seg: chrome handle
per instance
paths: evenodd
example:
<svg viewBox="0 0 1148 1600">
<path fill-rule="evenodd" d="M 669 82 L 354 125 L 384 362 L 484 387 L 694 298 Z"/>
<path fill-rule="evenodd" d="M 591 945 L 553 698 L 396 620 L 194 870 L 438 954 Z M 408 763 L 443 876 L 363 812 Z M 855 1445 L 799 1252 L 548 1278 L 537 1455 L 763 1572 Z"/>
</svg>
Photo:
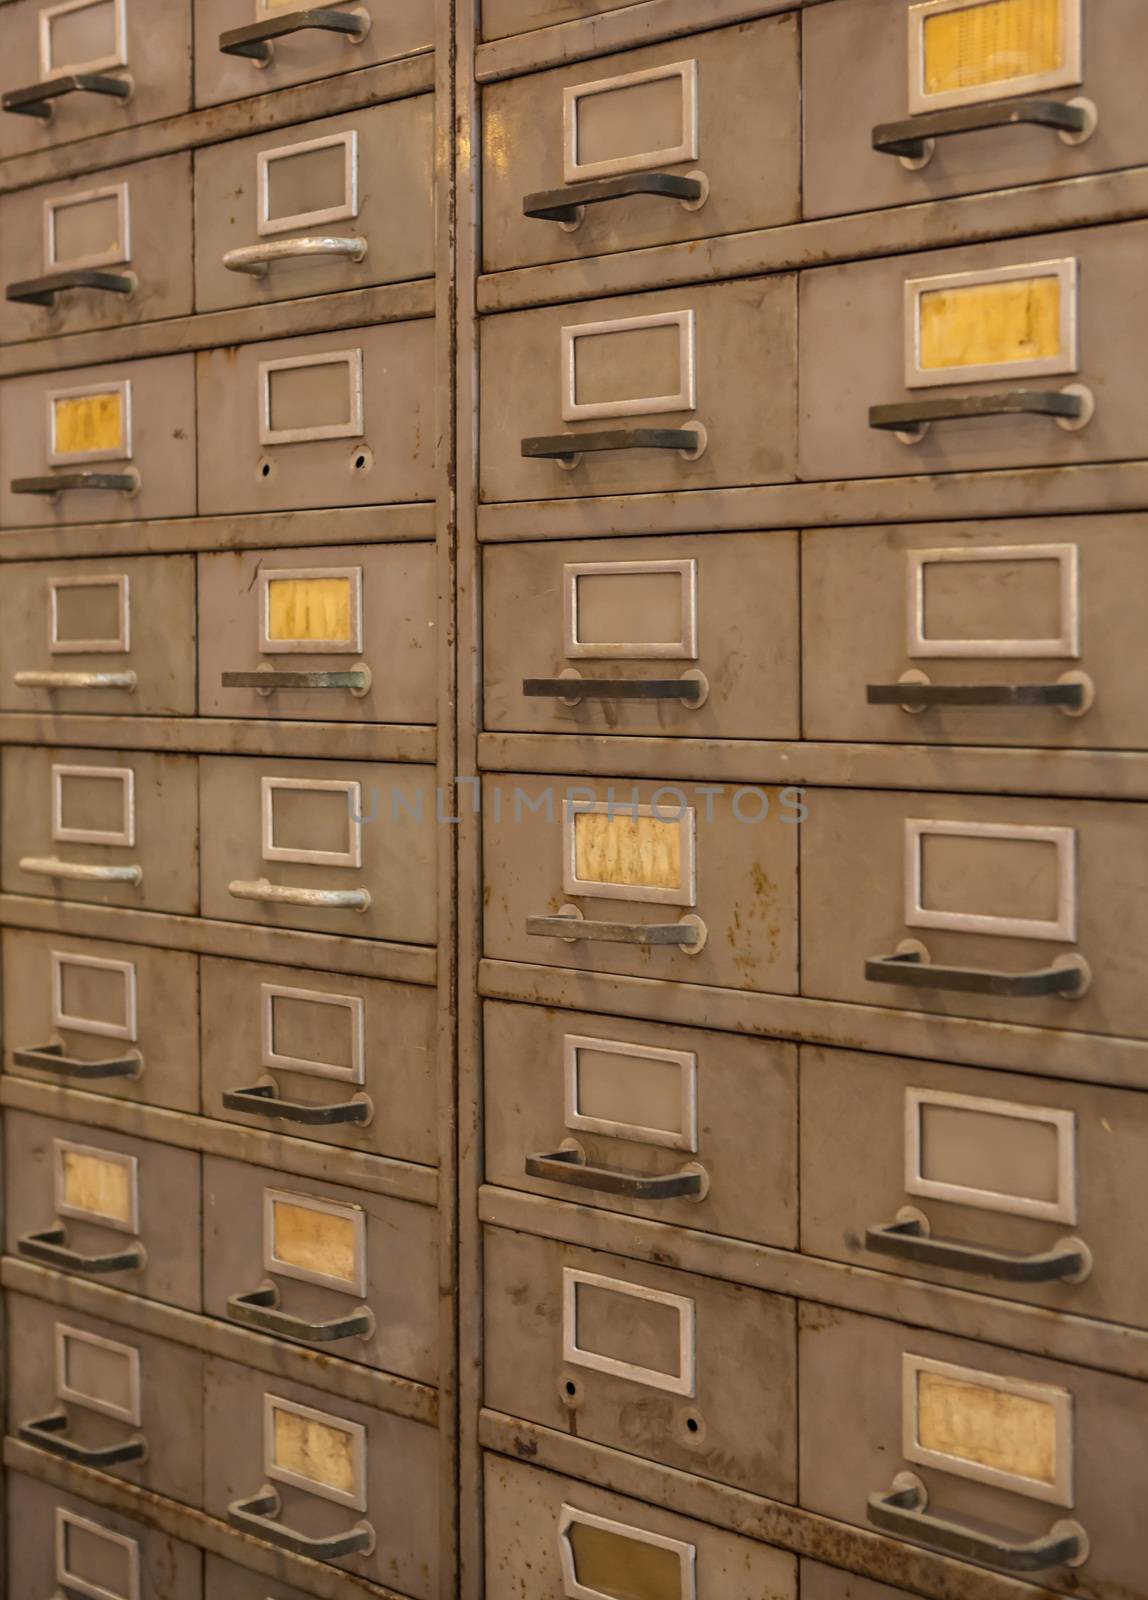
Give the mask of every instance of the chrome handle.
<svg viewBox="0 0 1148 1600">
<path fill-rule="evenodd" d="M 866 959 L 865 978 L 871 982 L 1007 998 L 1026 998 L 1058 995 L 1067 998 L 1079 998 L 1088 986 L 1090 974 L 1087 964 L 1080 956 L 1062 957 L 1050 967 L 1015 973 L 994 970 L 939 965 L 925 960 L 914 950 Z"/>
<path fill-rule="evenodd" d="M 323 1322 L 314 1322 L 296 1317 L 279 1310 L 279 1290 L 272 1285 L 232 1296 L 227 1299 L 227 1314 L 230 1319 L 263 1332 L 306 1343 L 328 1343 L 353 1337 L 366 1338 L 374 1332 L 374 1316 L 365 1306 L 343 1317 Z"/>
<path fill-rule="evenodd" d="M 346 690 L 360 698 L 369 692 L 372 682 L 372 672 L 364 662 L 352 668 L 323 671 L 279 671 L 261 667 L 250 671 L 227 671 L 221 674 L 221 686 L 225 688 L 250 688 L 265 696 L 279 689 L 300 690 Z"/>
<path fill-rule="evenodd" d="M 878 125 L 872 130 L 872 146 L 875 151 L 923 165 L 932 157 L 935 140 L 967 133 L 1024 125 L 1045 127 L 1057 132 L 1066 143 L 1080 144 L 1096 129 L 1096 113 L 1088 102 L 1032 98 L 1010 102 L 989 103 L 922 114 L 906 120 Z"/>
<path fill-rule="evenodd" d="M 1083 1241 L 1075 1238 L 1062 1239 L 1048 1251 L 1020 1254 L 932 1237 L 921 1217 L 904 1217 L 893 1222 L 868 1226 L 865 1237 L 866 1248 L 872 1252 L 919 1264 L 966 1272 L 996 1280 L 1021 1284 L 1038 1284 L 1058 1281 L 1081 1282 L 1091 1269 L 1091 1255 Z"/>
<path fill-rule="evenodd" d="M 254 880 L 234 880 L 228 884 L 228 892 L 234 898 L 272 904 L 283 904 L 301 907 L 329 909 L 348 909 L 364 912 L 370 907 L 371 899 L 369 891 L 364 888 L 341 890 L 323 890 L 271 884 L 267 879 Z"/>
<path fill-rule="evenodd" d="M 12 493 L 22 495 L 55 496 L 65 491 L 91 490 L 135 495 L 141 487 L 140 475 L 134 468 L 121 473 L 81 470 L 11 480 L 10 489 Z"/>
<path fill-rule="evenodd" d="M 585 700 L 615 701 L 678 701 L 691 708 L 700 705 L 707 698 L 708 684 L 701 673 L 676 679 L 584 679 L 579 676 L 550 678 L 525 678 L 522 684 L 522 692 L 525 697 L 558 699 L 573 702 Z"/>
<path fill-rule="evenodd" d="M 1084 1530 L 1077 1522 L 1066 1520 L 1056 1522 L 1046 1535 L 1030 1542 L 1012 1543 L 979 1533 L 959 1523 L 926 1512 L 928 1498 L 924 1483 L 913 1473 L 899 1473 L 889 1491 L 868 1496 L 868 1518 L 874 1526 L 925 1545 L 934 1550 L 1011 1573 L 1041 1572 L 1062 1565 L 1079 1566 L 1088 1558 L 1089 1544 Z"/>
<path fill-rule="evenodd" d="M 373 1104 L 368 1096 L 362 1095 L 345 1102 L 323 1105 L 295 1102 L 280 1098 L 274 1085 L 256 1084 L 251 1086 L 222 1091 L 222 1104 L 226 1109 L 262 1116 L 309 1127 L 326 1127 L 350 1124 L 365 1125 L 372 1120 Z"/>
<path fill-rule="evenodd" d="M 560 189 L 534 193 L 524 197 L 523 212 L 526 217 L 576 224 L 581 220 L 583 207 L 635 195 L 657 195 L 685 202 L 688 209 L 698 209 L 708 194 L 708 186 L 702 177 L 658 172 L 643 172 L 573 184 Z"/>
<path fill-rule="evenodd" d="M 99 1447 L 83 1446 L 68 1437 L 69 1418 L 62 1411 L 18 1424 L 17 1433 L 22 1441 L 73 1464 L 100 1469 L 144 1461 L 148 1453 L 147 1440 L 141 1435 L 136 1435 L 118 1444 Z"/>
<path fill-rule="evenodd" d="M 635 1200 L 652 1201 L 683 1197 L 698 1199 L 703 1198 L 708 1189 L 708 1175 L 699 1164 L 690 1164 L 673 1173 L 649 1175 L 589 1164 L 579 1149 L 562 1149 L 553 1152 L 527 1155 L 524 1163 L 526 1175 L 576 1187 Z"/>
<path fill-rule="evenodd" d="M 565 912 L 554 915 L 535 915 L 527 917 L 525 931 L 529 936 L 558 938 L 567 941 L 619 943 L 641 946 L 672 946 L 699 949 L 704 942 L 704 928 L 699 919 L 692 917 L 670 924 L 637 924 L 589 920 Z"/>
<path fill-rule="evenodd" d="M 94 1081 L 122 1078 L 138 1078 L 143 1071 L 143 1058 L 139 1051 L 131 1050 L 121 1056 L 102 1060 L 65 1056 L 62 1044 L 51 1043 L 42 1046 L 13 1049 L 13 1065 L 49 1072 L 77 1081 Z"/>
<path fill-rule="evenodd" d="M 6 287 L 5 293 L 7 301 L 40 306 L 53 306 L 57 294 L 74 289 L 93 289 L 131 297 L 138 289 L 138 278 L 131 272 L 113 272 L 92 268 L 62 271 L 37 278 L 13 283 Z"/>
<path fill-rule="evenodd" d="M 222 264 L 228 270 L 259 277 L 266 276 L 270 265 L 281 260 L 305 260 L 338 257 L 361 263 L 368 251 L 368 241 L 358 236 L 314 236 L 273 241 L 228 250 L 222 257 Z"/>
<path fill-rule="evenodd" d="M 361 43 L 369 32 L 370 20 L 365 14 L 328 7 L 318 7 L 289 13 L 254 24 L 226 31 L 219 36 L 219 51 L 265 64 L 272 59 L 272 40 L 307 30 L 317 30 L 342 34 L 353 43 Z"/>
<path fill-rule="evenodd" d="M 139 864 L 115 865 L 101 865 L 66 861 L 50 857 L 24 857 L 19 860 L 19 870 L 33 875 L 87 882 L 127 883 L 137 886 L 142 882 L 143 872 Z"/>
<path fill-rule="evenodd" d="M 74 93 L 90 93 L 125 100 L 129 99 L 133 90 L 131 77 L 116 77 L 94 73 L 71 73 L 43 82 L 6 92 L 0 98 L 0 106 L 5 111 L 50 121 L 54 111 L 52 101 Z"/>
<path fill-rule="evenodd" d="M 15 686 L 30 689 L 65 690 L 89 690 L 120 689 L 134 693 L 139 685 L 136 671 L 111 672 L 69 671 L 29 671 L 16 672 L 13 679 Z"/>
<path fill-rule="evenodd" d="M 1059 390 L 1015 390 L 986 394 L 932 397 L 870 407 L 869 424 L 872 429 L 895 432 L 905 443 L 919 443 L 935 422 L 1024 415 L 1050 418 L 1071 430 L 1082 428 L 1091 418 L 1094 407 L 1090 391 L 1079 385 L 1071 385 Z"/>
<path fill-rule="evenodd" d="M 635 427 L 592 432 L 530 437 L 521 440 L 521 456 L 532 459 L 552 459 L 568 465 L 576 464 L 582 454 L 641 449 L 677 451 L 694 460 L 704 447 L 704 434 L 700 428 Z"/>
<path fill-rule="evenodd" d="M 279 1494 L 271 1487 L 265 1485 L 257 1496 L 229 1503 L 228 1519 L 235 1525 L 255 1534 L 281 1550 L 318 1560 L 332 1561 L 356 1554 L 368 1554 L 373 1550 L 375 1542 L 374 1530 L 368 1522 L 360 1522 L 343 1534 L 317 1538 L 308 1536 L 277 1521 L 281 1507 Z"/>
<path fill-rule="evenodd" d="M 1081 678 L 1041 683 L 1010 684 L 998 683 L 970 684 L 937 684 L 909 679 L 895 683 L 866 685 L 866 701 L 872 705 L 894 705 L 910 711 L 938 708 L 1056 708 L 1064 711 L 1081 712 L 1088 709 L 1090 702 L 1089 685 Z"/>
<path fill-rule="evenodd" d="M 66 1234 L 63 1226 L 54 1227 L 17 1238 L 17 1253 L 27 1259 L 68 1271 L 91 1276 L 100 1276 L 126 1271 L 142 1270 L 146 1263 L 144 1247 L 138 1243 L 126 1246 L 121 1251 L 105 1254 L 84 1254 L 70 1249 L 66 1243 Z"/>
</svg>

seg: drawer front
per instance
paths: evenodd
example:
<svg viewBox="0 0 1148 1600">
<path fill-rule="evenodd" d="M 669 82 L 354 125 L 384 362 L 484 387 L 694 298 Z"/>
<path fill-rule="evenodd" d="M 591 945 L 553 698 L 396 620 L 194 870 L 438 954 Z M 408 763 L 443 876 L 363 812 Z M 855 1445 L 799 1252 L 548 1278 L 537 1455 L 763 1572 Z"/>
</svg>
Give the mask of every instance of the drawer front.
<svg viewBox="0 0 1148 1600">
<path fill-rule="evenodd" d="M 123 522 L 194 515 L 196 510 L 194 369 L 192 356 L 176 356 L 16 378 L 0 384 L 0 424 L 6 444 L 4 472 L 0 484 L 0 524 L 9 527 L 54 527 L 77 523 Z"/>
<path fill-rule="evenodd" d="M 1142 1212 L 1144 1179 L 1138 1154 L 1148 1133 L 1148 1106 L 1140 1093 L 815 1047 L 801 1047 L 802 1249 L 812 1254 L 1050 1307 L 1058 1311 L 1144 1327 L 1148 1302 L 1148 1252 L 1127 1219 Z M 1048 1256 L 1048 1282 L 1022 1281 L 1037 1269 L 1031 1258 Z M 929 1251 L 919 1236 L 925 1232 L 936 1252 L 922 1263 L 914 1252 Z"/>
<path fill-rule="evenodd" d="M 7 1479 L 9 1591 L 15 1595 L 47 1595 L 55 1593 L 95 1596 L 108 1600 L 202 1600 L 203 1557 L 201 1551 L 121 1515 L 13 1472 Z"/>
<path fill-rule="evenodd" d="M 196 1153 L 123 1135 L 13 1111 L 5 1115 L 7 1161 L 6 1232 L 8 1253 L 115 1288 L 194 1311 L 201 1308 L 199 1257 L 201 1249 L 200 1159 Z"/>
<path fill-rule="evenodd" d="M 780 1297 L 523 1234 L 489 1230 L 485 1248 L 486 1307 L 485 1404 L 492 1408 L 685 1471 L 784 1501 L 794 1499 L 796 1476 L 795 1303 Z"/>
<path fill-rule="evenodd" d="M 484 93 L 484 267 L 490 271 L 715 236 L 792 222 L 799 216 L 800 104 L 797 18 L 766 19 L 491 85 Z M 669 175 L 695 183 L 686 199 L 649 191 L 651 175 Z M 574 215 L 529 215 L 558 209 Z M 609 199 L 597 199 L 605 180 Z"/>
<path fill-rule="evenodd" d="M 284 13 L 294 14 L 296 7 L 285 0 L 198 0 L 196 15 L 195 75 L 195 104 L 202 106 L 271 92 L 284 87 L 351 72 L 433 46 L 434 16 L 431 0 L 403 0 L 402 6 L 387 6 L 383 0 L 359 0 L 347 9 L 360 24 L 355 33 L 308 28 L 266 39 L 227 40 L 224 36 L 250 29 L 261 35 Z M 241 56 L 220 48 L 223 42 L 255 52 Z"/>
<path fill-rule="evenodd" d="M 1107 1034 L 1143 1036 L 1144 920 L 1148 877 L 1143 851 L 1144 808 L 1139 805 L 955 795 L 817 791 L 808 796 L 809 817 L 802 830 L 802 992 L 811 996 Z M 968 968 L 994 976 L 964 978 Z"/>
<path fill-rule="evenodd" d="M 1148 429 L 1134 400 L 1148 349 L 1148 320 L 1138 300 L 1139 267 L 1148 234 L 1141 222 L 817 270 L 803 276 L 801 293 L 800 476 L 812 480 L 1077 464 L 1148 455 Z M 1055 405 L 1070 408 L 1072 415 L 1048 414 Z M 1029 413 L 1008 413 L 1009 405 L 1029 407 Z M 933 416 L 922 436 L 917 422 Z"/>
<path fill-rule="evenodd" d="M 405 544 L 224 553 L 199 558 L 199 609 L 203 622 L 199 637 L 200 715 L 432 724 L 435 720 L 436 586 L 433 545 Z M 266 686 L 251 687 L 228 680 L 255 672 L 266 674 Z M 300 674 L 319 675 L 314 687 L 292 687 Z"/>
<path fill-rule="evenodd" d="M 709 1032 L 522 1005 L 487 1003 L 485 1009 L 486 1181 L 781 1248 L 796 1247 L 796 1050 L 789 1045 Z"/>
<path fill-rule="evenodd" d="M 5 710 L 153 715 L 193 715 L 195 707 L 195 558 L 175 556 L 6 565 L 0 598 L 0 704 Z"/>
<path fill-rule="evenodd" d="M 197 355 L 197 388 L 200 424 L 200 511 L 215 514 L 428 500 L 434 496 L 433 323 L 428 319 L 268 343 L 210 350 Z"/>
<path fill-rule="evenodd" d="M 1148 720 L 1139 691 L 1146 649 L 1133 598 L 1148 578 L 1143 519 L 1128 516 L 814 531 L 803 534 L 802 558 L 805 732 L 810 739 L 1141 749 L 1148 748 Z"/>
<path fill-rule="evenodd" d="M 9 1433 L 71 1463 L 111 1473 L 148 1490 L 196 1507 L 202 1505 L 202 1425 L 196 1400 L 203 1388 L 203 1356 L 194 1349 L 9 1291 L 5 1299 L 9 1325 Z"/>
<path fill-rule="evenodd" d="M 773 533 L 493 546 L 485 551 L 485 725 L 489 730 L 667 736 L 785 739 L 800 737 L 797 535 Z M 577 676 L 591 681 L 602 699 L 583 698 L 546 681 Z M 634 699 L 643 686 L 657 698 Z"/>
<path fill-rule="evenodd" d="M 297 1539 L 344 1540 L 374 1549 L 345 1555 L 315 1556 L 418 1600 L 428 1600 L 436 1591 L 438 1543 L 436 1432 L 430 1427 L 227 1362 L 207 1360 L 205 1388 L 205 1479 L 207 1512 L 279 1548 L 298 1549 Z"/>
<path fill-rule="evenodd" d="M 204 1301 L 206 1313 L 425 1383 L 434 1383 L 436 1375 L 437 1261 L 435 1211 L 431 1208 L 207 1156 L 204 1160 Z M 343 1324 L 347 1331 L 335 1338 L 331 1323 Z"/>
<path fill-rule="evenodd" d="M 811 218 L 1074 177 L 1142 163 L 1148 156 L 1148 121 L 1142 99 L 1126 69 L 1126 52 L 1142 17 L 1134 0 L 1110 0 L 1101 6 L 1073 1 L 988 0 L 920 5 L 908 0 L 836 0 L 804 17 L 803 50 L 805 102 L 805 209 Z M 1017 105 L 1051 99 L 1081 106 L 1088 135 L 1039 124 L 1009 124 L 1006 117 Z M 931 150 L 905 156 L 872 148 L 876 129 L 883 144 L 923 141 L 926 126 L 937 127 Z M 984 131 L 960 132 L 961 119 L 980 112 Z"/>
<path fill-rule="evenodd" d="M 488 40 L 543 28 L 618 9 L 630 0 L 484 0 L 482 7 L 482 35 Z"/>
<path fill-rule="evenodd" d="M 201 311 L 248 305 L 426 277 L 433 273 L 433 98 L 430 94 L 371 106 L 354 114 L 317 121 L 197 151 L 195 180 L 197 228 L 196 271 L 197 305 Z"/>
<path fill-rule="evenodd" d="M 193 309 L 191 163 L 187 155 L 176 155 L 6 195 L 0 202 L 0 278 L 8 296 L 0 311 L 0 330 L 6 343 L 189 315 Z"/>
<path fill-rule="evenodd" d="M 803 1600 L 908 1600 L 909 1592 L 804 1558 L 800 1562 L 800 1590 Z"/>
<path fill-rule="evenodd" d="M 0 129 L 0 159 L 151 122 L 187 111 L 191 102 L 191 5 L 185 0 L 166 2 L 160 28 L 150 0 L 92 0 L 84 5 L 55 0 L 18 0 L 6 19 L 4 97 L 18 93 L 23 112 L 15 115 L 7 104 Z M 47 97 L 35 91 L 76 74 L 92 74 L 115 85 L 96 92 L 71 91 Z"/>
<path fill-rule="evenodd" d="M 484 781 L 484 854 L 489 891 L 485 919 L 485 952 L 492 958 L 776 993 L 794 993 L 796 988 L 796 855 L 801 791 L 715 785 L 660 785 L 620 779 L 571 782 L 566 778 L 504 775 Z M 574 935 L 548 920 L 562 915 L 573 917 Z"/>
<path fill-rule="evenodd" d="M 484 1465 L 487 1564 L 486 1591 L 491 1600 L 510 1600 L 532 1590 L 573 1600 L 588 1594 L 641 1596 L 645 1600 L 695 1600 L 696 1595 L 768 1595 L 773 1600 L 796 1600 L 797 1561 L 788 1553 L 631 1499 L 495 1455 L 486 1455 Z"/>
<path fill-rule="evenodd" d="M 6 892 L 193 915 L 198 909 L 197 808 L 195 760 L 185 756 L 11 746 L 4 750 L 3 881 Z"/>
<path fill-rule="evenodd" d="M 480 498 L 490 502 L 787 482 L 794 477 L 796 298 L 792 276 L 769 277 L 531 310 L 488 318 L 482 326 Z M 584 435 L 581 450 L 570 440 Z"/>
<path fill-rule="evenodd" d="M 212 1600 L 311 1600 L 302 1591 L 268 1579 L 259 1573 L 208 1553 L 205 1557 L 204 1595 Z"/>
<path fill-rule="evenodd" d="M 1088 1554 L 1080 1566 L 1055 1558 L 1011 1570 L 1035 1572 L 1041 1586 L 1094 1600 L 1141 1584 L 1143 1540 L 1139 1514 L 1148 1475 L 1142 1444 L 1148 1417 L 1148 1384 L 841 1311 L 801 1306 L 801 1504 L 809 1510 L 864 1527 L 872 1521 L 873 1496 L 889 1498 L 903 1487 L 905 1506 L 893 1506 L 882 1526 L 896 1535 L 929 1546 L 929 1517 L 962 1527 L 983 1544 L 972 1560 L 1008 1572 L 1016 1546 L 1051 1543 L 1075 1529 L 1075 1551 Z"/>
<path fill-rule="evenodd" d="M 434 777 L 431 767 L 209 757 L 200 763 L 202 812 L 204 816 L 203 907 L 206 916 L 428 945 L 436 940 Z"/>
<path fill-rule="evenodd" d="M 214 1118 L 256 1126 L 426 1165 L 437 1164 L 435 1109 L 435 1022 L 433 989 L 354 977 L 207 957 L 201 961 L 202 1083 L 205 1113 Z M 329 1115 L 326 1123 L 315 1123 L 316 1111 Z"/>
<path fill-rule="evenodd" d="M 3 933 L 4 1036 L 7 1043 L 6 1070 L 17 1075 L 70 1086 L 88 1092 L 194 1113 L 199 1111 L 198 982 L 196 957 L 183 952 L 75 938 L 65 935 L 10 929 Z"/>
</svg>

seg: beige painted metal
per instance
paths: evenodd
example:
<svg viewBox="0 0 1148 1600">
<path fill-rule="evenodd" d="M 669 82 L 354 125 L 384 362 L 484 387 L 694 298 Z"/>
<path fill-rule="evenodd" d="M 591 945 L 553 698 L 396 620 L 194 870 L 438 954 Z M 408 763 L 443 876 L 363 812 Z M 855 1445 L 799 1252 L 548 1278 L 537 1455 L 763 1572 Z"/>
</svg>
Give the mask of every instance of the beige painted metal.
<svg viewBox="0 0 1148 1600">
<path fill-rule="evenodd" d="M 208 1554 L 205 1559 L 204 1572 L 205 1595 L 209 1595 L 212 1600 L 309 1600 L 309 1596 L 302 1590 L 286 1586 L 216 1555 Z"/>
<path fill-rule="evenodd" d="M 800 1561 L 800 1583 L 803 1600 L 904 1600 L 908 1591 L 857 1575 L 851 1572 L 808 1559 Z"/>
</svg>

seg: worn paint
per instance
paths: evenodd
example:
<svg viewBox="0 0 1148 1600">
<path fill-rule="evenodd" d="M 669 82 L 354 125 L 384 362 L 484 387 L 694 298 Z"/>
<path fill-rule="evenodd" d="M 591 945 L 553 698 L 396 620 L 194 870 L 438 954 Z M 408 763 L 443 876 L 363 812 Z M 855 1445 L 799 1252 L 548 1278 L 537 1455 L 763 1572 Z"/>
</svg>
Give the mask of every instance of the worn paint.
<svg viewBox="0 0 1148 1600">
<path fill-rule="evenodd" d="M 1050 73 L 1063 67 L 1065 44 L 1062 0 L 991 0 L 929 17 L 925 23 L 923 87 L 926 94 L 947 94 Z"/>
<path fill-rule="evenodd" d="M 1057 1421 L 1053 1406 L 1036 1398 L 925 1371 L 918 1374 L 918 1443 L 927 1450 L 1050 1486 L 1056 1483 Z"/>
<path fill-rule="evenodd" d="M 919 365 L 924 372 L 1057 357 L 1061 354 L 1061 283 L 1053 275 L 923 292 L 920 300 Z"/>
<path fill-rule="evenodd" d="M 574 817 L 576 876 L 581 881 L 643 887 L 677 889 L 681 887 L 681 826 L 677 821 L 651 816 L 612 815 L 595 812 L 579 812 Z"/>
</svg>

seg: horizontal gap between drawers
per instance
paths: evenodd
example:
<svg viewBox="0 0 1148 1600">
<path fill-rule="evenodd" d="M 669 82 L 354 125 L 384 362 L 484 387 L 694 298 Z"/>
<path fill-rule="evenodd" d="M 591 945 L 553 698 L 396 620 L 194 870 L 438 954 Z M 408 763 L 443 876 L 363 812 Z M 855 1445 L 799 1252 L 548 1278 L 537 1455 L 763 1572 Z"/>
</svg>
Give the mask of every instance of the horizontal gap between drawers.
<svg viewBox="0 0 1148 1600">
<path fill-rule="evenodd" d="M 347 722 L 339 723 L 262 719 L 0 712 L 0 745 L 65 746 L 203 754 L 282 756 L 288 748 L 292 756 L 316 759 L 433 763 L 436 757 L 436 730 L 430 726 Z"/>
</svg>

